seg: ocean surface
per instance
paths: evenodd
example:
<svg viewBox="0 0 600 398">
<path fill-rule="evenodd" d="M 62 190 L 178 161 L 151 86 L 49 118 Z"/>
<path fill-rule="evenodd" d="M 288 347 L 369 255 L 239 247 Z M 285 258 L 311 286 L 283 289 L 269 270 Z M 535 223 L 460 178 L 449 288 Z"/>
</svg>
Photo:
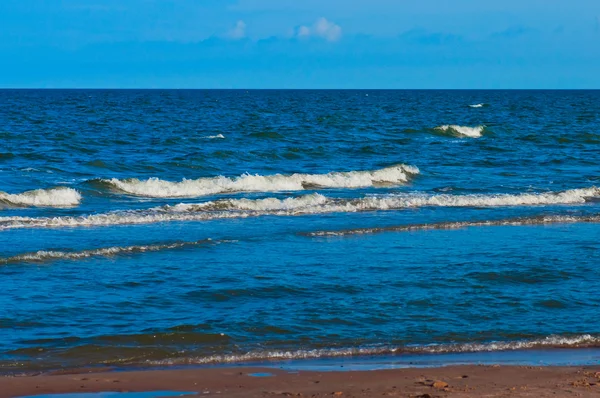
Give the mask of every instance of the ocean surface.
<svg viewBox="0 0 600 398">
<path fill-rule="evenodd" d="M 25 372 L 83 366 L 158 366 L 200 364 L 222 364 L 273 360 L 392 356 L 507 350 L 600 347 L 600 91 L 392 91 L 0 90 L 0 372 Z"/>
</svg>

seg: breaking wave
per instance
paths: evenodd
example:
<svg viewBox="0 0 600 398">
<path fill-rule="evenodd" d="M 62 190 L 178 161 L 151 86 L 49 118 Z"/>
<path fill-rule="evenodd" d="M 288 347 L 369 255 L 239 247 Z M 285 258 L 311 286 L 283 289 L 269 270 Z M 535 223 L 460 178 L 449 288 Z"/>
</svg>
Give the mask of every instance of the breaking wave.
<svg viewBox="0 0 600 398">
<path fill-rule="evenodd" d="M 241 354 L 221 355 L 175 358 L 147 361 L 148 364 L 160 366 L 171 365 L 224 363 L 238 363 L 271 360 L 290 360 L 379 355 L 409 354 L 471 353 L 479 352 L 510 351 L 541 348 L 587 348 L 600 346 L 600 337 L 586 334 L 574 336 L 560 336 L 554 335 L 539 339 L 512 341 L 506 341 L 454 344 L 439 344 L 408 346 L 388 346 L 366 347 L 334 348 L 280 351 L 253 351 Z"/>
<path fill-rule="evenodd" d="M 454 135 L 468 137 L 473 138 L 477 138 L 481 137 L 484 130 L 486 126 L 469 127 L 465 126 L 453 125 L 442 125 L 444 126 L 439 126 L 434 129 L 442 132 Z"/>
<path fill-rule="evenodd" d="M 75 260 L 84 259 L 92 257 L 107 257 L 119 255 L 170 250 L 201 245 L 213 242 L 210 239 L 191 242 L 178 242 L 166 244 L 146 245 L 119 247 L 112 247 L 79 251 L 40 251 L 18 255 L 16 256 L 0 259 L 0 264 L 11 264 L 25 262 L 34 262 L 39 263 L 58 260 Z"/>
<path fill-rule="evenodd" d="M 376 196 L 370 196 L 354 199 L 342 199 L 330 198 L 317 193 L 294 198 L 279 199 L 271 198 L 253 200 L 247 199 L 226 199 L 196 204 L 183 204 L 162 207 L 162 209 L 172 211 L 242 210 L 263 212 L 282 211 L 306 213 L 354 212 L 359 211 L 388 210 L 424 207 L 491 207 L 566 204 L 583 204 L 590 198 L 600 197 L 600 188 L 593 187 L 589 188 L 576 189 L 559 192 L 511 194 L 479 195 L 462 195 L 407 193 Z"/>
<path fill-rule="evenodd" d="M 106 213 L 81 216 L 41 217 L 0 217 L 0 229 L 58 227 L 103 226 L 135 224 L 146 224 L 173 221 L 200 221 L 218 219 L 266 216 L 287 216 L 330 213 L 399 210 L 407 208 L 430 207 L 482 207 L 556 205 L 563 204 L 584 204 L 591 198 L 600 197 L 600 189 L 595 187 L 560 192 L 482 195 L 450 195 L 444 194 L 434 195 L 415 193 L 369 196 L 351 199 L 329 198 L 318 193 L 283 199 L 274 198 L 256 199 L 225 199 L 201 203 L 168 205 L 142 210 L 116 211 Z M 571 221 L 566 217 L 554 222 L 579 222 L 577 216 Z"/>
<path fill-rule="evenodd" d="M 77 206 L 80 202 L 82 198 L 79 192 L 71 188 L 59 187 L 60 188 L 42 189 L 38 189 L 16 194 L 11 194 L 4 192 L 0 192 L 0 203 L 4 203 L 5 205 L 17 207 L 68 207 Z"/>
<path fill-rule="evenodd" d="M 468 107 L 475 108 L 481 108 L 485 106 L 487 104 L 481 103 L 477 104 L 468 105 L 470 106 Z"/>
<path fill-rule="evenodd" d="M 314 188 L 357 188 L 381 185 L 394 185 L 406 183 L 410 177 L 419 173 L 418 167 L 403 165 L 398 165 L 378 170 L 368 171 L 333 172 L 326 174 L 296 174 L 286 175 L 278 174 L 267 176 L 246 174 L 233 178 L 223 176 L 191 180 L 185 179 L 179 182 L 175 182 L 152 178 L 146 180 L 132 179 L 120 179 L 100 180 L 111 188 L 131 195 L 160 198 L 195 197 L 218 194 L 240 192 L 260 192 L 299 191 Z"/>
</svg>

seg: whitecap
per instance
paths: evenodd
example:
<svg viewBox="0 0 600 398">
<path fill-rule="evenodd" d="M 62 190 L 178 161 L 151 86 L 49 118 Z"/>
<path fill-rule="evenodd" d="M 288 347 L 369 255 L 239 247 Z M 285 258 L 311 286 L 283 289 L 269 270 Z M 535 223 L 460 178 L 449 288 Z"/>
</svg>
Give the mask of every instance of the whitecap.
<svg viewBox="0 0 600 398">
<path fill-rule="evenodd" d="M 200 138 L 209 139 L 225 139 L 226 137 L 222 134 L 218 134 L 216 135 L 206 136 Z"/>
<path fill-rule="evenodd" d="M 447 133 L 455 135 L 473 138 L 477 138 L 481 137 L 484 130 L 486 126 L 479 126 L 473 127 L 454 125 L 442 125 L 444 126 L 439 126 L 434 129 Z"/>
<path fill-rule="evenodd" d="M 80 202 L 82 198 L 79 192 L 71 188 L 61 187 L 56 188 L 46 189 L 38 189 L 16 194 L 11 194 L 4 192 L 0 192 L 0 201 L 11 206 L 22 207 L 68 207 L 77 206 Z"/>
<path fill-rule="evenodd" d="M 418 167 L 405 165 L 397 165 L 378 170 L 366 171 L 332 172 L 325 174 L 302 174 L 298 173 L 289 175 L 279 174 L 265 176 L 248 174 L 233 178 L 221 176 L 195 179 L 186 179 L 176 182 L 153 178 L 143 180 L 135 179 L 120 179 L 100 180 L 104 183 L 108 184 L 111 188 L 131 195 L 160 198 L 195 197 L 227 193 L 242 192 L 260 192 L 299 191 L 314 188 L 353 188 L 372 187 L 379 184 L 396 185 L 407 183 L 411 177 L 419 173 Z"/>
</svg>

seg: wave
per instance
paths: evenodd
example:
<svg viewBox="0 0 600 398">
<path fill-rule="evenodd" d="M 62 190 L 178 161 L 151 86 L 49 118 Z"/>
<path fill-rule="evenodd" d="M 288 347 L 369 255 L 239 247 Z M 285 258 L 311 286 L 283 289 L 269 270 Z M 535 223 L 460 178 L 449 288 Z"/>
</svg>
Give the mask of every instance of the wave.
<svg viewBox="0 0 600 398">
<path fill-rule="evenodd" d="M 279 199 L 275 198 L 258 199 L 254 200 L 246 199 L 226 199 L 196 204 L 182 204 L 162 207 L 162 209 L 170 211 L 244 210 L 266 212 L 281 211 L 312 213 L 350 212 L 376 210 L 391 210 L 407 208 L 430 207 L 492 207 L 567 204 L 584 204 L 591 198 L 600 197 L 600 188 L 590 187 L 559 192 L 485 195 L 481 194 L 461 195 L 412 193 L 392 194 L 377 196 L 370 196 L 354 199 L 342 199 L 330 198 L 317 193 L 294 198 Z"/>
<path fill-rule="evenodd" d="M 226 137 L 222 134 L 218 134 L 216 135 L 206 136 L 200 138 L 209 139 L 225 139 Z"/>
<path fill-rule="evenodd" d="M 487 104 L 481 103 L 477 104 L 468 105 L 470 106 L 468 107 L 475 108 L 481 108 L 485 106 Z"/>
<path fill-rule="evenodd" d="M 372 234 L 391 232 L 403 232 L 433 230 L 450 230 L 474 227 L 503 226 L 516 226 L 539 225 L 585 223 L 600 223 L 600 215 L 574 216 L 554 215 L 548 216 L 539 216 L 494 220 L 456 222 L 446 222 L 426 224 L 416 224 L 384 227 L 362 228 L 333 231 L 319 231 L 304 233 L 302 235 L 313 237 L 327 237 Z"/>
<path fill-rule="evenodd" d="M 274 198 L 256 199 L 225 199 L 201 203 L 168 205 L 141 210 L 115 211 L 107 213 L 81 216 L 41 217 L 0 217 L 0 229 L 60 227 L 105 226 L 136 224 L 145 224 L 174 221 L 202 221 L 218 219 L 255 217 L 262 216 L 288 216 L 333 213 L 400 210 L 408 208 L 429 207 L 472 207 L 529 206 L 569 204 L 584 204 L 592 198 L 600 197 L 600 189 L 595 187 L 560 192 L 532 193 L 512 195 L 508 194 L 482 195 L 452 195 L 444 194 L 434 195 L 414 193 L 371 196 L 350 199 L 330 198 L 318 193 L 283 199 Z M 572 221 L 566 216 L 555 222 L 578 222 L 587 220 L 573 216 Z M 594 217 L 590 222 L 596 222 Z"/>
<path fill-rule="evenodd" d="M 179 182 L 166 181 L 156 178 L 151 178 L 146 180 L 132 179 L 121 179 L 100 180 L 111 188 L 125 193 L 138 196 L 161 198 L 195 197 L 227 193 L 244 192 L 261 192 L 298 191 L 313 188 L 353 188 L 370 187 L 380 185 L 394 185 L 406 183 L 413 176 L 419 173 L 418 167 L 403 165 L 397 165 L 378 170 L 367 171 L 333 172 L 326 174 L 296 174 L 286 175 L 278 174 L 267 176 L 246 174 L 233 178 L 223 176 L 193 180 L 185 179 Z"/>
<path fill-rule="evenodd" d="M 119 247 L 112 247 L 79 251 L 39 251 L 31 253 L 27 253 L 2 259 L 0 257 L 0 263 L 5 265 L 10 264 L 26 262 L 33 262 L 40 263 L 58 260 L 75 260 L 84 259 L 92 257 L 107 257 L 119 255 L 168 250 L 197 246 L 214 242 L 210 239 L 191 242 L 178 242 L 166 244 L 146 245 Z"/>
<path fill-rule="evenodd" d="M 272 360 L 293 360 L 361 356 L 387 355 L 402 354 L 427 354 L 511 351 L 541 348 L 588 348 L 600 346 L 600 337 L 588 334 L 572 336 L 564 336 L 554 335 L 538 339 L 511 341 L 504 341 L 445 344 L 417 345 L 413 346 L 387 346 L 365 347 L 333 348 L 298 350 L 289 350 L 255 351 L 239 354 L 202 356 L 194 357 L 173 358 L 146 361 L 147 364 L 158 366 L 172 365 L 226 363 L 239 363 Z"/>
<path fill-rule="evenodd" d="M 442 125 L 444 126 L 439 126 L 434 129 L 440 131 L 454 135 L 462 136 L 466 137 L 477 138 L 481 137 L 484 130 L 485 126 L 470 127 L 466 126 L 452 125 Z"/>
<path fill-rule="evenodd" d="M 21 207 L 68 207 L 77 206 L 80 202 L 82 198 L 79 192 L 71 188 L 61 187 L 56 188 L 46 189 L 39 189 L 28 191 L 18 194 L 11 194 L 4 192 L 0 192 L 0 202 L 10 206 Z"/>
</svg>

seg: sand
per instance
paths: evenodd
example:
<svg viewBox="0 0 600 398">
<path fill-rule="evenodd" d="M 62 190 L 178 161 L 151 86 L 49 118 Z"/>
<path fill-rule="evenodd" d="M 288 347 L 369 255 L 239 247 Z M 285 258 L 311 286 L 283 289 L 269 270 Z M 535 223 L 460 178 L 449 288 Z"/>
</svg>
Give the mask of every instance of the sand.
<svg viewBox="0 0 600 398">
<path fill-rule="evenodd" d="M 269 368 L 202 368 L 116 372 L 112 371 L 92 372 L 81 370 L 74 373 L 65 372 L 32 376 L 12 377 L 0 377 L 0 398 L 55 393 L 72 393 L 109 391 L 124 392 L 137 392 L 159 390 L 192 391 L 203 397 L 414 397 L 451 397 L 455 398 L 472 397 L 600 397 L 600 367 L 528 367 L 506 366 L 453 366 L 440 368 L 427 368 L 342 372 L 313 372 L 303 371 L 295 373 Z M 272 376 L 260 377 L 250 375 L 269 372 Z"/>
</svg>

